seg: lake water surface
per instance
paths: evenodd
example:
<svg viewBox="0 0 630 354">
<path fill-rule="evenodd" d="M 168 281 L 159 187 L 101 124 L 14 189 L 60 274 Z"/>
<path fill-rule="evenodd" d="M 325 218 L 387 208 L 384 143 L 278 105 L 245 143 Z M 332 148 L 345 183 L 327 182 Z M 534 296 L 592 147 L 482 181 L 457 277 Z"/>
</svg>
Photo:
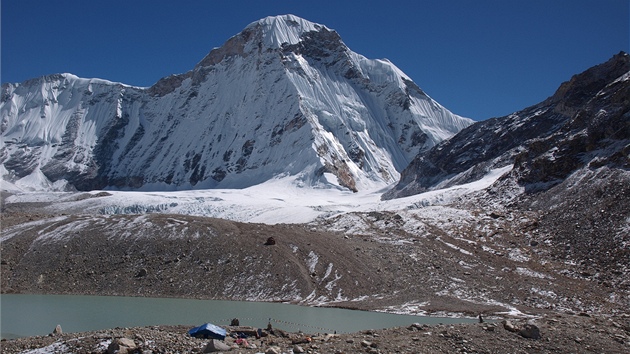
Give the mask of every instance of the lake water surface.
<svg viewBox="0 0 630 354">
<path fill-rule="evenodd" d="M 474 322 L 473 319 L 426 317 L 329 308 L 311 307 L 275 303 L 159 298 L 99 296 L 49 295 L 0 294 L 0 330 L 2 338 L 13 338 L 27 336 L 46 335 L 52 332 L 56 325 L 61 325 L 64 332 L 79 332 L 121 327 L 128 327 L 158 325 L 184 325 L 197 326 L 207 322 L 219 325 L 229 325 L 232 318 L 238 318 L 241 325 L 260 327 L 266 327 L 270 320 L 274 327 L 290 331 L 301 330 L 308 333 L 342 333 L 409 325 L 413 323 L 455 323 Z"/>
</svg>

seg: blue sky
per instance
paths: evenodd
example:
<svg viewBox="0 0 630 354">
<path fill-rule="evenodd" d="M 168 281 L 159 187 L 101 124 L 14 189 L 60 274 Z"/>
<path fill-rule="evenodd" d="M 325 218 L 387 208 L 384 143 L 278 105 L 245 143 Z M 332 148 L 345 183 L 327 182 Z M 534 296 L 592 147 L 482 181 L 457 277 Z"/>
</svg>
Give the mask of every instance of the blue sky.
<svg viewBox="0 0 630 354">
<path fill-rule="evenodd" d="M 539 102 L 550 96 L 563 81 L 592 66 L 605 61 L 620 51 L 630 51 L 630 0 L 521 0 L 333 1 L 293 1 L 109 0 L 1 0 L 1 82 L 17 82 L 52 73 L 67 72 L 86 78 L 96 77 L 138 86 L 150 86 L 162 77 L 191 70 L 213 47 L 218 47 L 250 23 L 266 16 L 290 13 L 336 30 L 351 49 L 369 58 L 388 58 L 432 97 L 455 113 L 478 120 L 505 115 Z"/>
</svg>

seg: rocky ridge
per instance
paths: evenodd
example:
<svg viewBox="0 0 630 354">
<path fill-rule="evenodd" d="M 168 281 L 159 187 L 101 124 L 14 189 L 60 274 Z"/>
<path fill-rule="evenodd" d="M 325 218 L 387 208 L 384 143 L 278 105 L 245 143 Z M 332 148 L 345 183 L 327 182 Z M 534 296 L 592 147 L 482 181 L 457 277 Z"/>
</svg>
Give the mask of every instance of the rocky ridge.
<svg viewBox="0 0 630 354">
<path fill-rule="evenodd" d="M 628 54 L 621 52 L 606 62 L 591 68 L 562 84 L 553 96 L 538 104 L 508 116 L 475 123 L 452 138 L 425 152 L 418 155 L 402 173 L 400 182 L 382 197 L 386 199 L 402 197 L 427 191 L 470 182 L 479 179 L 491 169 L 508 165 L 514 165 L 513 177 L 529 192 L 548 188 L 559 183 L 581 167 L 594 168 L 609 165 L 614 168 L 629 169 L 628 146 L 630 135 L 628 126 L 630 58 Z"/>
</svg>

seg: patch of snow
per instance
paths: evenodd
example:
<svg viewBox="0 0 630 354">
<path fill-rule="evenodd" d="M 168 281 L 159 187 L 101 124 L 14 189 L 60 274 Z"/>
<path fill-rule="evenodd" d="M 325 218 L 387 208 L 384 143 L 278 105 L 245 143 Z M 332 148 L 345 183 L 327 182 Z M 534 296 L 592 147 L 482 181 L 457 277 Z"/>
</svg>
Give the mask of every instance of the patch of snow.
<svg viewBox="0 0 630 354">
<path fill-rule="evenodd" d="M 68 218 L 68 216 L 60 216 L 46 219 L 42 219 L 29 222 L 20 225 L 16 228 L 9 227 L 2 229 L 2 234 L 0 237 L 0 242 L 5 242 L 13 237 L 21 234 L 35 228 L 40 225 L 51 223 L 52 224 L 62 221 Z"/>
<path fill-rule="evenodd" d="M 307 261 L 307 266 L 309 270 L 310 273 L 314 273 L 315 272 L 315 268 L 318 262 L 319 257 L 318 256 L 317 254 L 310 250 Z"/>
<path fill-rule="evenodd" d="M 558 297 L 556 293 L 552 291 L 548 290 L 543 290 L 532 286 L 531 291 L 534 294 L 536 294 L 550 298 L 555 299 Z"/>
<path fill-rule="evenodd" d="M 518 248 L 514 248 L 509 250 L 508 257 L 510 259 L 519 262 L 526 262 L 530 260 L 530 257 L 524 254 L 522 250 Z"/>
<path fill-rule="evenodd" d="M 333 268 L 333 264 L 331 263 L 329 263 L 326 271 L 323 277 L 322 276 L 322 280 L 326 279 L 331 273 Z"/>
<path fill-rule="evenodd" d="M 388 306 L 384 308 L 376 311 L 398 314 L 405 315 L 415 315 L 422 316 L 428 314 L 423 308 L 430 305 L 430 302 L 426 301 L 420 302 L 415 302 L 411 301 L 413 302 L 408 302 L 400 305 L 392 306 Z"/>
<path fill-rule="evenodd" d="M 336 284 L 338 280 L 342 278 L 342 275 L 338 274 L 337 270 L 336 272 L 335 270 L 335 275 L 334 279 L 328 282 L 325 287 L 327 290 L 332 291 L 333 288 Z"/>
<path fill-rule="evenodd" d="M 459 247 L 445 241 L 439 237 L 437 239 L 449 247 L 454 249 L 464 254 L 468 255 L 472 255 L 472 253 Z"/>
<path fill-rule="evenodd" d="M 530 269 L 521 267 L 517 267 L 515 271 L 519 274 L 537 278 L 546 279 L 554 279 L 549 276 L 545 274 L 533 271 Z"/>
<path fill-rule="evenodd" d="M 41 348 L 20 352 L 23 354 L 53 354 L 66 353 L 70 353 L 70 350 L 64 343 L 56 342 Z"/>
</svg>

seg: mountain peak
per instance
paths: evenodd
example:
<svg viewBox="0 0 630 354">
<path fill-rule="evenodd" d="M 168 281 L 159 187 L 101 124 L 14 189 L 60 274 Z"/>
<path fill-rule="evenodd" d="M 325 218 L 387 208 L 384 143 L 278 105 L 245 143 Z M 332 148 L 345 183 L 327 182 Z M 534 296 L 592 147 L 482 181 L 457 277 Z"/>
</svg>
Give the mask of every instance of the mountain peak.
<svg viewBox="0 0 630 354">
<path fill-rule="evenodd" d="M 284 15 L 258 20 L 209 53 L 189 72 L 164 78 L 148 89 L 97 84 L 93 81 L 76 79 L 61 82 L 43 83 L 26 88 L 4 87 L 0 104 L 0 177 L 19 183 L 67 181 L 67 185 L 82 190 L 107 188 L 140 189 L 245 188 L 281 176 L 292 176 L 305 185 L 347 188 L 353 191 L 381 188 L 398 179 L 399 173 L 418 152 L 427 149 L 472 123 L 467 119 L 454 115 L 424 94 L 404 73 L 387 61 L 371 60 L 351 51 L 335 31 L 292 15 Z M 33 146 L 25 158 L 23 146 Z"/>
<path fill-rule="evenodd" d="M 262 32 L 262 39 L 264 46 L 272 48 L 280 48 L 285 43 L 290 44 L 298 44 L 303 33 L 314 31 L 318 31 L 327 27 L 311 22 L 291 14 L 286 15 L 270 16 L 256 21 L 247 26 L 246 29 L 260 28 Z"/>
</svg>

